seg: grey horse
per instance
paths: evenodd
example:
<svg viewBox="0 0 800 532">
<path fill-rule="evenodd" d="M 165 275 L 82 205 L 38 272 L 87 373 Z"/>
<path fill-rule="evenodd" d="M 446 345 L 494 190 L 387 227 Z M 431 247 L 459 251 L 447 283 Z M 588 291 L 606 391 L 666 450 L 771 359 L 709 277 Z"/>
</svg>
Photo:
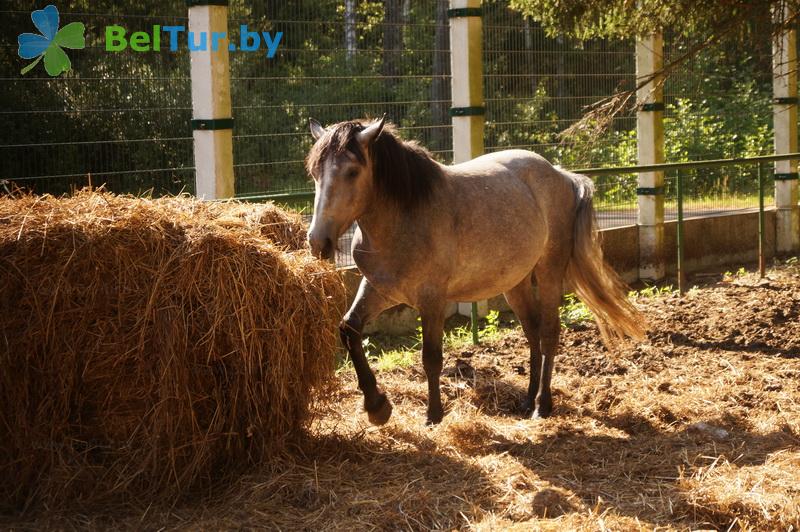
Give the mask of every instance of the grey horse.
<svg viewBox="0 0 800 532">
<path fill-rule="evenodd" d="M 388 421 L 393 407 L 378 385 L 361 345 L 363 326 L 385 310 L 403 303 L 420 311 L 423 335 L 422 359 L 428 385 L 427 423 L 439 423 L 443 416 L 439 382 L 442 365 L 442 342 L 447 302 L 483 300 L 502 292 L 520 322 L 530 346 L 530 383 L 520 409 L 528 415 L 545 418 L 552 412 L 551 379 L 560 331 L 559 308 L 566 280 L 592 311 L 607 346 L 624 337 L 641 338 L 644 333 L 642 316 L 627 298 L 627 287 L 604 262 L 594 225 L 593 184 L 589 178 L 555 167 L 538 154 L 523 150 L 508 150 L 491 153 L 461 164 L 446 166 L 436 162 L 427 150 L 415 142 L 401 140 L 383 119 L 376 121 L 346 121 L 326 128 L 311 119 L 310 128 L 315 142 L 305 162 L 315 184 L 314 216 L 307 236 L 313 254 L 324 259 L 331 259 L 338 239 L 356 220 L 359 225 L 352 242 L 352 255 L 363 277 L 354 301 L 340 324 L 341 338 L 353 362 L 370 422 L 380 425 Z M 531 281 L 535 278 L 538 289 L 535 294 Z"/>
</svg>

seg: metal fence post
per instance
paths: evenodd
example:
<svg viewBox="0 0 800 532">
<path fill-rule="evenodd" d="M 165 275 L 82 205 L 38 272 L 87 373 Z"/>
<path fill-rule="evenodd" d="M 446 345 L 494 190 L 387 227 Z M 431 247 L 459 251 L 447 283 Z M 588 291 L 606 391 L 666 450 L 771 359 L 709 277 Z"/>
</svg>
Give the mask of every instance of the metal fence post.
<svg viewBox="0 0 800 532">
<path fill-rule="evenodd" d="M 759 273 L 762 280 L 765 276 L 765 229 L 764 196 L 764 186 L 761 163 L 757 163 L 757 170 L 759 203 L 758 234 Z"/>
<path fill-rule="evenodd" d="M 775 36 L 773 43 L 773 118 L 775 153 L 780 154 L 796 152 L 798 147 L 798 110 L 796 38 L 796 29 L 790 29 Z M 798 207 L 798 173 L 796 160 L 775 162 L 776 251 L 780 253 L 794 253 L 800 249 L 800 211 Z M 774 15 L 776 22 L 789 19 L 792 14 L 786 5 L 783 11 L 775 10 Z"/>
<path fill-rule="evenodd" d="M 229 50 L 227 0 L 187 0 L 189 15 L 190 43 L 202 43 L 201 33 L 205 33 L 206 50 L 190 51 L 193 118 L 191 123 L 193 131 L 196 180 L 196 194 L 198 198 L 209 200 L 234 197 L 234 182 L 232 144 L 232 132 L 233 124 L 230 85 Z M 214 39 L 214 33 L 227 35 L 224 39 Z M 213 50 L 215 41 L 217 50 Z"/>
<path fill-rule="evenodd" d="M 638 165 L 644 165 L 664 163 L 663 94 L 659 72 L 663 66 L 663 38 L 661 34 L 654 34 L 636 40 L 636 66 L 637 84 L 649 79 L 637 92 L 637 131 Z M 639 173 L 637 190 L 638 202 L 639 250 L 639 277 L 648 280 L 661 280 L 665 275 L 664 232 L 664 173 L 659 171 Z"/>
<path fill-rule="evenodd" d="M 684 230 L 683 191 L 683 173 L 678 169 L 677 176 L 677 226 L 676 230 L 677 248 L 677 271 L 679 294 L 685 294 L 685 277 L 684 254 Z"/>
<path fill-rule="evenodd" d="M 450 21 L 450 39 L 452 87 L 452 106 L 450 110 L 453 128 L 453 163 L 465 162 L 484 153 L 484 116 L 483 75 L 482 56 L 483 52 L 481 0 L 450 0 L 450 8 L 447 13 Z M 486 301 L 474 303 L 458 303 L 459 314 L 471 316 L 471 322 L 473 342 L 478 343 L 477 325 L 478 317 L 488 314 L 488 305 Z"/>
</svg>

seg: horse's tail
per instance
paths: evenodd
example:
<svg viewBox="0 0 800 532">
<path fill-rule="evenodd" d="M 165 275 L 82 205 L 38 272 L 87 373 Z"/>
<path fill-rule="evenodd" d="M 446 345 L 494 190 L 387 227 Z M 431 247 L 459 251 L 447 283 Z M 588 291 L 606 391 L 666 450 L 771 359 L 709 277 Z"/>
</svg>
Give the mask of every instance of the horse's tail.
<svg viewBox="0 0 800 532">
<path fill-rule="evenodd" d="M 609 266 L 605 263 L 596 228 L 593 204 L 594 183 L 588 177 L 576 174 L 569 174 L 573 181 L 576 195 L 576 203 L 573 250 L 567 270 L 567 276 L 577 295 L 591 310 L 599 327 L 604 344 L 610 349 L 615 343 L 626 336 L 640 340 L 645 334 L 644 319 L 640 312 L 628 299 L 628 287 Z"/>
</svg>

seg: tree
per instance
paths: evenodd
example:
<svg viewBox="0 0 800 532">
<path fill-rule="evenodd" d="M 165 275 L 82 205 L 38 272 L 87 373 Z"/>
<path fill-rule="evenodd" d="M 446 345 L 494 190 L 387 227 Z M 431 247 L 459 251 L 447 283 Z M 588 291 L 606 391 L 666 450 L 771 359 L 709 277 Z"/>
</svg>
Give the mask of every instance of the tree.
<svg viewBox="0 0 800 532">
<path fill-rule="evenodd" d="M 634 35 L 644 35 L 672 27 L 686 35 L 702 33 L 715 36 L 718 41 L 721 37 L 735 36 L 745 29 L 748 24 L 761 20 L 769 21 L 773 12 L 778 14 L 777 24 L 787 26 L 796 22 L 796 14 L 785 18 L 782 14 L 786 8 L 795 14 L 800 6 L 800 0 L 706 0 L 702 2 L 695 0 L 563 0 L 510 0 L 511 7 L 539 22 L 552 34 L 565 34 L 583 39 L 596 37 L 619 38 L 628 38 Z"/>
<path fill-rule="evenodd" d="M 345 46 L 347 53 L 347 58 L 350 59 L 355 55 L 356 49 L 356 5 L 355 0 L 345 0 L 344 16 L 345 32 Z"/>
<path fill-rule="evenodd" d="M 382 71 L 388 91 L 392 91 L 397 82 L 397 77 L 400 72 L 400 65 L 398 64 L 401 59 L 403 23 L 401 0 L 384 0 L 385 11 L 383 29 L 383 60 Z"/>
<path fill-rule="evenodd" d="M 434 35 L 434 46 L 432 63 L 431 100 L 431 110 L 432 122 L 436 125 L 445 124 L 447 120 L 447 114 L 450 96 L 449 89 L 445 76 L 449 71 L 449 28 L 447 14 L 448 3 L 444 2 L 437 2 Z M 432 137 L 436 148 L 441 149 L 445 147 L 446 135 L 442 128 L 435 128 Z"/>
<path fill-rule="evenodd" d="M 638 80 L 640 87 L 657 76 L 662 83 L 683 64 L 695 58 L 706 49 L 722 46 L 732 42 L 746 43 L 750 39 L 753 27 L 772 27 L 773 36 L 796 25 L 800 11 L 800 0 L 707 0 L 700 2 L 693 0 L 672 0 L 668 2 L 661 0 L 510 0 L 510 6 L 541 24 L 550 35 L 567 35 L 582 39 L 598 38 L 623 39 L 671 30 L 679 46 L 684 45 L 685 53 L 672 60 L 650 78 Z M 594 104 L 582 119 L 563 132 L 566 137 L 589 133 L 597 137 L 609 128 L 614 117 L 630 109 L 636 100 L 635 87 L 620 91 Z"/>
</svg>

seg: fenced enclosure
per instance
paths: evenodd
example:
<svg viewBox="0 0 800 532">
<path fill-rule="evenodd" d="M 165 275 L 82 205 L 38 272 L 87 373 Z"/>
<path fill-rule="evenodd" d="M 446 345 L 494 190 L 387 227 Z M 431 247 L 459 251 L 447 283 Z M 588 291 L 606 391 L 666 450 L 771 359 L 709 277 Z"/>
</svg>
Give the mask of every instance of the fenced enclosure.
<svg viewBox="0 0 800 532">
<path fill-rule="evenodd" d="M 270 3 L 258 8 L 241 4 L 232 6 L 230 18 L 232 27 L 258 20 L 269 21 L 265 26 L 284 32 L 280 60 L 266 61 L 256 54 L 233 55 L 231 70 L 234 115 L 237 121 L 234 136 L 234 147 L 237 195 L 313 191 L 302 162 L 312 143 L 308 130 L 309 117 L 328 124 L 356 117 L 379 117 L 384 114 L 398 126 L 404 137 L 417 139 L 445 162 L 452 158 L 452 138 L 450 132 L 450 65 L 446 3 L 429 0 L 413 2 L 395 0 L 388 2 L 314 2 Z"/>
<path fill-rule="evenodd" d="M 405 137 L 419 140 L 445 165 L 453 159 L 448 1 L 435 0 L 255 2 L 231 0 L 227 23 L 236 41 L 240 24 L 283 33 L 277 57 L 266 61 L 262 54 L 232 53 L 230 59 L 236 196 L 273 199 L 310 214 L 313 189 L 302 162 L 312 142 L 306 126 L 311 116 L 327 124 L 356 117 L 379 117 L 385 113 Z M 188 52 L 110 53 L 104 50 L 103 27 L 116 23 L 130 31 L 147 31 L 155 24 L 188 25 L 185 1 L 151 2 L 131 10 L 110 2 L 96 2 L 90 10 L 78 1 L 62 4 L 62 23 L 80 21 L 86 24 L 87 48 L 73 57 L 73 71 L 53 79 L 37 69 L 21 77 L 15 35 L 31 30 L 29 3 L 16 0 L 0 9 L 5 28 L 0 43 L 0 101 L 7 126 L 0 133 L 0 179 L 39 192 L 62 193 L 91 183 L 118 192 L 165 194 L 194 191 L 191 120 L 192 110 Z M 636 84 L 635 40 L 579 40 L 551 35 L 500 0 L 482 3 L 485 118 L 485 151 L 513 148 L 532 149 L 568 169 L 633 165 L 637 160 L 636 109 L 615 116 L 603 135 L 576 134 L 565 138 L 561 133 L 581 118 L 591 104 Z M 771 28 L 753 25 L 747 37 L 752 46 L 709 48 L 675 70 L 664 89 L 665 159 L 672 162 L 772 154 Z M 716 168 L 687 169 L 683 174 L 686 215 L 715 215 L 758 206 L 756 167 L 736 165 Z M 637 223 L 637 174 L 619 173 L 595 176 L 600 226 L 606 228 Z M 687 39 L 667 31 L 664 50 L 665 64 L 680 56 L 703 38 Z M 669 173 L 664 180 L 666 220 L 675 216 L 676 173 Z M 772 186 L 767 186 L 767 205 L 772 204 Z M 340 265 L 352 264 L 346 254 L 339 257 Z"/>
<path fill-rule="evenodd" d="M 35 30 L 31 21 L 31 2 L 4 2 L 0 11 L 3 27 L 0 43 L 0 112 L 4 125 L 0 132 L 0 178 L 37 192 L 64 193 L 76 187 L 104 184 L 114 192 L 173 194 L 194 189 L 194 169 L 190 123 L 192 115 L 188 51 L 137 53 L 109 53 L 105 51 L 103 27 L 117 23 L 131 31 L 150 30 L 154 24 L 186 25 L 188 19 L 184 2 L 160 2 L 157 7 L 120 11 L 111 3 L 95 3 L 91 11 L 84 6 L 59 5 L 62 26 L 72 22 L 83 22 L 86 26 L 86 49 L 72 55 L 73 71 L 52 79 L 40 67 L 21 77 L 20 70 L 27 63 L 17 56 L 17 35 Z"/>
</svg>

